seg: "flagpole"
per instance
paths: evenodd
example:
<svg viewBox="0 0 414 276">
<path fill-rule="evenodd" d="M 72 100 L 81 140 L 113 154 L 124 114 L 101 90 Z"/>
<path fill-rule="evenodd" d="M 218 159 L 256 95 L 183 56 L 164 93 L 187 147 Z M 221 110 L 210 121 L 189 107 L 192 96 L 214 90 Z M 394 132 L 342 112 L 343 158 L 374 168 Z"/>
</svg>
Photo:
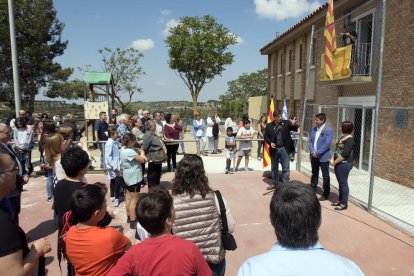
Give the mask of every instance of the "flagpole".
<svg viewBox="0 0 414 276">
<path fill-rule="evenodd" d="M 309 82 L 310 76 L 309 78 L 310 72 L 310 68 L 311 60 L 313 52 L 313 41 L 315 25 L 312 25 L 309 50 L 308 60 L 306 74 L 306 78 L 305 93 L 304 97 L 303 104 L 302 118 L 300 124 L 301 129 L 300 133 L 299 144 L 299 149 L 298 151 L 299 153 L 297 157 L 296 170 L 298 171 L 302 171 L 300 170 L 301 166 L 302 147 L 304 128 L 305 119 L 306 107 L 306 103 L 309 87 Z"/>
<path fill-rule="evenodd" d="M 17 55 L 17 51 L 15 31 L 15 22 L 14 15 L 13 0 L 8 0 L 9 23 L 10 32 L 11 50 L 12 60 L 13 80 L 14 92 L 16 117 L 20 116 L 19 115 L 19 111 L 21 108 L 21 101 L 20 90 L 19 75 Z"/>
</svg>

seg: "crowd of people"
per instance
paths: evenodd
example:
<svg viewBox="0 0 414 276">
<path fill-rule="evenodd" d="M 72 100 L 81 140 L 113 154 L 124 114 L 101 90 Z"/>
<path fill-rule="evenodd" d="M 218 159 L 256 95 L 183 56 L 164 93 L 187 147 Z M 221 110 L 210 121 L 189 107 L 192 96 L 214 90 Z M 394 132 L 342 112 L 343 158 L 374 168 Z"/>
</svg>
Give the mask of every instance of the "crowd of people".
<svg viewBox="0 0 414 276">
<path fill-rule="evenodd" d="M 94 126 L 94 141 L 101 152 L 100 165 L 107 169 L 110 199 L 114 207 L 118 207 L 123 194 L 127 219 L 131 229 L 137 229 L 137 244 L 110 226 L 113 215 L 107 211 L 107 185 L 103 183 L 88 183 L 86 176 L 91 164 L 86 137 L 81 136 L 71 113 L 66 115 L 64 120 L 50 119 L 43 113 L 36 125 L 25 117 L 25 110 L 20 111 L 20 116 L 8 124 L 0 124 L 0 219 L 2 227 L 0 238 L 0 269 L 31 274 L 36 268 L 40 276 L 45 269 L 44 255 L 51 250 L 49 242 L 45 239 L 34 241 L 29 249 L 24 231 L 19 226 L 20 198 L 23 185 L 28 182 L 33 169 L 30 159 L 34 135 L 38 135 L 41 165 L 46 173 L 47 200 L 53 201 L 55 222 L 58 227 L 58 259 L 66 258 L 68 275 L 225 275 L 226 253 L 222 240 L 223 220 L 230 234 L 235 230 L 235 223 L 230 208 L 223 197 L 224 209 L 220 205 L 220 196 L 210 188 L 202 157 L 195 154 L 185 154 L 179 163 L 176 158 L 184 130 L 179 114 L 157 112 L 141 111 L 136 117 L 125 114 L 118 115 L 114 108 L 109 117 L 102 111 Z M 270 217 L 278 241 L 270 252 L 248 260 L 241 266 L 238 275 L 308 274 L 315 275 L 362 275 L 361 270 L 353 262 L 322 249 L 317 232 L 321 222 L 320 200 L 327 200 L 330 194 L 329 165 L 333 166 L 339 185 L 339 201 L 332 203 L 336 210 L 346 210 L 349 191 L 347 180 L 352 167 L 353 123 L 348 121 L 342 122 L 341 129 L 343 134 L 336 144 L 335 154 L 330 151 L 334 131 L 326 124 L 326 114 L 315 114 L 315 127 L 310 134 L 309 149 L 312 167 L 311 185 L 289 180 L 289 163 L 294 146 L 290 133 L 299 131 L 295 116 L 283 121 L 281 111 L 274 111 L 274 121 L 266 123 L 266 116 L 259 119 L 257 131 L 253 130 L 250 119 L 244 116 L 238 125 L 233 114 L 225 120 L 225 151 L 226 159 L 225 173 L 234 173 L 230 168 L 232 158 L 237 155 L 236 172 L 244 156 L 247 171 L 252 148 L 252 140 L 256 133 L 270 148 L 272 183 L 267 189 L 275 191 L 270 204 Z M 216 112 L 212 112 L 205 122 L 197 112 L 193 121 L 193 137 L 201 140 L 203 150 L 208 137 L 208 154 L 218 154 L 219 126 L 220 120 Z M 167 161 L 167 170 L 175 173 L 170 192 L 160 185 L 161 170 L 163 161 Z M 315 195 L 320 167 L 323 175 L 323 195 L 318 199 Z M 306 271 L 294 263 L 308 258 Z M 141 187 L 148 184 L 148 193 L 140 196 Z M 278 167 L 280 162 L 282 169 L 280 178 Z M 14 143 L 10 143 L 12 128 Z M 259 149 L 258 158 L 263 157 Z"/>
</svg>

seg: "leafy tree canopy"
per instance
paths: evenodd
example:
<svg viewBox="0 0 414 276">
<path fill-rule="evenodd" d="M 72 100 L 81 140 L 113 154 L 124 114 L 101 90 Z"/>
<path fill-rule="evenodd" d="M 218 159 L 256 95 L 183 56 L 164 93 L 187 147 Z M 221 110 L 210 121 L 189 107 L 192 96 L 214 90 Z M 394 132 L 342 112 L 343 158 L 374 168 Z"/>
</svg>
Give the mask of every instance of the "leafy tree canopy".
<svg viewBox="0 0 414 276">
<path fill-rule="evenodd" d="M 122 110 L 125 111 L 125 108 L 130 104 L 135 93 L 142 93 L 142 88 L 138 87 L 138 82 L 141 76 L 146 74 L 145 73 L 140 65 L 140 61 L 143 57 L 143 54 L 138 50 L 131 48 L 124 50 L 117 48 L 114 50 L 107 47 L 98 50 L 102 57 L 103 66 L 105 71 L 112 73 L 113 81 L 113 94 L 111 95 L 112 99 L 116 101 L 120 105 Z M 127 95 L 127 100 L 122 99 L 122 95 Z"/>
<path fill-rule="evenodd" d="M 267 84 L 268 74 L 267 69 L 263 69 L 249 74 L 243 73 L 238 79 L 227 82 L 228 86 L 228 91 L 223 95 L 219 97 L 222 99 L 236 100 L 239 99 L 248 99 L 249 97 L 260 96 L 266 95 L 267 91 Z"/>
<path fill-rule="evenodd" d="M 261 96 L 266 95 L 267 91 L 267 84 L 268 72 L 266 68 L 249 74 L 243 73 L 238 79 L 227 82 L 228 86 L 228 89 L 225 94 L 220 96 L 220 107 L 219 112 L 224 116 L 228 116 L 233 113 L 240 117 L 245 111 L 248 105 L 248 97 Z"/>
<path fill-rule="evenodd" d="M 169 49 L 169 65 L 171 69 L 175 70 L 188 88 L 192 96 L 194 112 L 197 111 L 197 100 L 200 93 L 205 84 L 213 80 L 215 76 L 221 75 L 225 68 L 225 65 L 233 64 L 234 56 L 232 53 L 227 51 L 228 47 L 237 43 L 237 38 L 225 27 L 217 22 L 214 17 L 207 15 L 201 18 L 199 17 L 182 17 L 178 25 L 170 29 L 171 35 L 167 37 L 165 41 Z"/>
<path fill-rule="evenodd" d="M 61 39 L 61 34 L 65 25 L 58 20 L 53 4 L 53 0 L 14 0 L 15 25 L 21 93 L 23 100 L 27 100 L 29 104 L 28 111 L 33 113 L 35 97 L 41 88 L 49 89 L 54 82 L 59 82 L 66 81 L 73 71 L 73 68 L 62 68 L 60 64 L 52 61 L 57 57 L 62 55 L 67 46 L 68 42 Z M 9 93 L 10 102 L 14 97 L 10 92 L 13 85 L 10 40 L 8 9 L 7 1 L 0 1 L 0 88 L 2 93 Z"/>
</svg>

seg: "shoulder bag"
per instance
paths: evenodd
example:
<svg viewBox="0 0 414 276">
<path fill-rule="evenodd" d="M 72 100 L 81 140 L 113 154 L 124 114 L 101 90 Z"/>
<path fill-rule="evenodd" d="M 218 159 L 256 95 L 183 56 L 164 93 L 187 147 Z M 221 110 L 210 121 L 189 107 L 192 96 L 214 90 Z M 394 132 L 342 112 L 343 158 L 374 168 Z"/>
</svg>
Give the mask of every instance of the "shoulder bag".
<svg viewBox="0 0 414 276">
<path fill-rule="evenodd" d="M 217 190 L 214 192 L 216 195 L 219 203 L 220 211 L 222 226 L 222 241 L 224 249 L 233 251 L 237 249 L 237 245 L 234 236 L 230 233 L 228 231 L 228 226 L 226 214 L 226 210 L 220 191 Z"/>
<path fill-rule="evenodd" d="M 159 163 L 158 164 L 165 162 L 167 159 L 166 151 L 165 151 L 163 143 L 158 137 L 156 137 L 157 141 L 157 144 L 159 141 L 161 148 L 152 152 L 150 148 L 150 150 L 147 156 L 149 160 L 155 163 Z"/>
</svg>

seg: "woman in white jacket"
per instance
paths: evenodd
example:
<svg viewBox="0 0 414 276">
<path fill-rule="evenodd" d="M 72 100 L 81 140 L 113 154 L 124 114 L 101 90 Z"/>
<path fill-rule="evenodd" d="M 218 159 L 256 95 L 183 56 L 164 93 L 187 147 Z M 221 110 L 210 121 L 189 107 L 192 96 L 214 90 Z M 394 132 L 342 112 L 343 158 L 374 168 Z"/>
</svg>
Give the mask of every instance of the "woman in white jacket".
<svg viewBox="0 0 414 276">
<path fill-rule="evenodd" d="M 209 153 L 213 154 L 217 154 L 218 152 L 218 147 L 220 132 L 219 127 L 219 123 L 221 122 L 220 118 L 217 114 L 217 111 L 212 111 L 210 116 L 207 119 L 207 123 L 206 136 L 208 139 L 208 149 Z"/>
</svg>

